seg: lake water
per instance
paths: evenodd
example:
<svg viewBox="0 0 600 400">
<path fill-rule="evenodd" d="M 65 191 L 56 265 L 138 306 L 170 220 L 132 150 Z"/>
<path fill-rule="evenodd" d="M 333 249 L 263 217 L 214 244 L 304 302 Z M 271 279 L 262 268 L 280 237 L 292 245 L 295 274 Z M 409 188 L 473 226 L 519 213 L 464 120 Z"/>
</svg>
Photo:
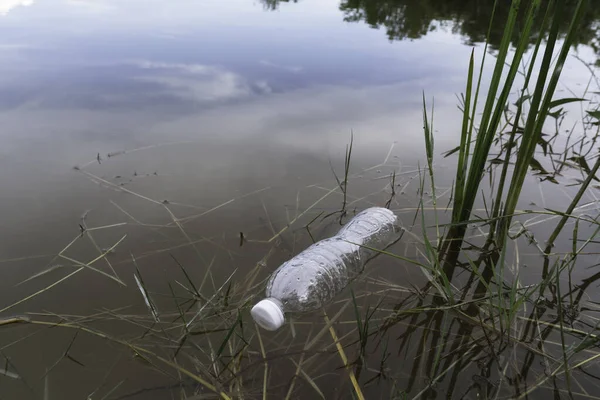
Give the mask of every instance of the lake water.
<svg viewBox="0 0 600 400">
<path fill-rule="evenodd" d="M 218 292 L 227 307 L 228 296 L 219 289 L 236 281 L 241 320 L 250 336 L 235 333 L 220 346 L 236 316 L 213 332 L 187 341 L 177 362 L 200 375 L 233 374 L 227 391 L 246 398 L 263 398 L 263 356 L 247 308 L 267 274 L 311 242 L 336 232 L 338 217 L 322 218 L 339 209 L 344 198 L 333 175 L 343 176 L 345 151 L 353 137 L 348 198 L 349 215 L 368 206 L 388 204 L 412 227 L 419 196 L 419 171 L 426 163 L 422 129 L 422 94 L 435 103 L 434 123 L 436 155 L 456 147 L 461 121 L 457 95 L 464 91 L 469 57 L 473 47 L 480 58 L 493 2 L 464 1 L 304 0 L 297 2 L 237 0 L 142 1 L 90 0 L 0 0 L 0 318 L 26 314 L 40 320 L 70 322 L 152 350 L 167 359 L 181 344 L 175 331 L 156 329 L 133 273 L 140 274 L 164 321 L 176 321 L 182 307 L 199 307 L 189 301 L 191 288 L 180 262 L 205 299 Z M 0 329 L 0 395 L 7 399 L 207 399 L 197 383 L 164 364 L 153 364 L 131 347 L 71 328 L 9 325 Z M 320 314 L 300 320 L 295 331 L 261 336 L 270 358 L 269 398 L 284 398 L 292 384 L 290 398 L 318 397 L 315 384 L 326 398 L 351 398 L 352 387 L 327 330 L 318 351 L 300 352 L 324 325 Z M 410 320 L 369 352 L 374 355 L 362 371 L 366 398 L 400 398 L 406 391 L 411 398 L 427 388 L 427 373 L 412 358 L 435 357 L 434 347 L 419 347 L 419 337 L 406 341 Z M 399 260 L 378 259 L 366 280 L 355 286 L 362 307 L 375 306 L 380 298 L 388 312 L 411 295 L 403 290 L 427 282 L 420 270 Z M 600 7 L 590 7 L 557 92 L 567 98 L 600 91 L 590 72 L 599 57 Z M 458 372 L 424 393 L 423 397 L 483 398 L 494 384 L 479 382 L 477 359 L 468 365 L 443 361 L 440 365 Z M 559 210 L 566 208 L 576 188 L 549 184 L 532 178 L 523 195 L 524 204 Z M 449 199 L 455 159 L 438 157 L 436 171 L 444 203 Z M 340 339 L 358 341 L 352 306 L 345 306 L 336 329 Z M 394 250 L 409 257 L 422 257 L 409 236 Z M 389 353 L 396 380 L 378 374 L 379 362 Z M 573 280 L 595 286 L 595 270 L 576 270 Z M 593 394 L 598 384 L 591 376 L 577 380 L 580 393 Z M 232 365 L 197 361 L 225 351 Z M 595 188 L 582 201 L 593 215 L 598 194 Z M 532 357 L 534 380 L 549 369 Z M 523 271 L 522 278 L 534 282 L 539 272 L 534 265 Z M 533 395 L 543 397 L 553 392 L 551 381 Z M 367 296 L 397 284 L 391 295 Z M 533 226 L 531 231 L 547 236 L 547 227 Z M 443 351 L 461 351 L 457 340 Z M 235 391 L 241 376 L 247 392 Z M 492 32 L 492 42 L 500 40 L 501 30 Z M 591 254 L 586 266 L 596 265 L 596 255 Z M 237 359 L 238 344 L 247 354 Z M 558 247 L 571 246 L 568 236 Z M 341 301 L 328 312 L 333 318 Z"/>
</svg>

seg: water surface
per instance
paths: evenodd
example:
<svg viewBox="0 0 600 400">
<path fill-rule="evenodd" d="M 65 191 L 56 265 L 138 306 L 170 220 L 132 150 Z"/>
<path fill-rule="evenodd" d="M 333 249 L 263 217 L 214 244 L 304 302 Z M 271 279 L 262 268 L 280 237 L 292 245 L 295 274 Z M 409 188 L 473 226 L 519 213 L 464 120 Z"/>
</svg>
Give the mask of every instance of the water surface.
<svg viewBox="0 0 600 400">
<path fill-rule="evenodd" d="M 338 210 L 343 199 L 331 170 L 342 176 L 345 150 L 353 135 L 349 213 L 373 205 L 385 205 L 392 195 L 390 174 L 397 172 L 392 207 L 410 227 L 419 195 L 418 171 L 425 163 L 422 129 L 422 94 L 435 101 L 436 154 L 455 147 L 461 121 L 456 95 L 464 91 L 466 69 L 472 48 L 481 56 L 492 2 L 436 1 L 421 2 L 399 1 L 210 1 L 15 0 L 0 2 L 0 217 L 0 306 L 2 318 L 31 312 L 103 319 L 95 327 L 132 340 L 143 333 L 113 323 L 123 315 L 150 317 L 135 282 L 132 257 L 161 310 L 176 311 L 167 281 L 179 295 L 185 278 L 174 259 L 184 265 L 198 286 L 209 270 L 212 276 L 203 289 L 208 297 L 235 273 L 242 279 L 259 262 L 261 279 L 312 241 L 304 226 L 315 218 Z M 42 398 L 45 389 L 52 399 L 80 399 L 97 390 L 94 398 L 162 399 L 196 390 L 192 381 L 179 386 L 172 371 L 160 373 L 117 345 L 89 336 L 45 328 L 12 327 L 0 331 L 1 358 L 22 379 L 0 378 L 2 398 Z M 565 70 L 560 92 L 580 94 L 590 90 L 588 66 L 598 60 L 598 7 L 591 7 Z M 347 398 L 351 389 L 334 350 L 314 376 L 329 398 Z M 298 337 L 269 341 L 281 359 L 281 369 L 272 373 L 273 397 L 282 398 L 296 370 L 283 349 L 303 337 L 302 328 Z M 549 208 L 561 209 L 567 206 L 573 189 L 556 189 L 533 178 L 524 198 Z M 378 260 L 371 276 L 419 286 L 426 280 L 420 272 L 397 260 Z M 415 395 L 426 383 L 400 361 L 395 366 L 406 378 L 403 387 L 367 385 L 368 398 L 387 398 L 406 390 Z M 438 160 L 438 182 L 444 190 L 451 186 L 453 158 Z M 318 240 L 337 230 L 336 218 L 316 223 L 313 234 Z M 79 267 L 115 245 L 119 245 L 95 265 L 103 274 L 86 268 L 70 276 Z M 258 373 L 247 381 L 254 390 L 246 397 L 259 399 L 263 376 Z M 298 386 L 295 397 L 315 395 L 306 381 Z M 455 384 L 456 396 L 473 392 L 471 383 Z M 15 303 L 68 276 L 57 285 L 21 303 Z M 413 247 L 400 245 L 396 250 L 417 257 Z M 502 31 L 492 30 L 492 54 Z M 576 279 L 585 283 L 591 272 L 576 272 Z M 172 220 L 180 218 L 184 231 Z"/>
</svg>

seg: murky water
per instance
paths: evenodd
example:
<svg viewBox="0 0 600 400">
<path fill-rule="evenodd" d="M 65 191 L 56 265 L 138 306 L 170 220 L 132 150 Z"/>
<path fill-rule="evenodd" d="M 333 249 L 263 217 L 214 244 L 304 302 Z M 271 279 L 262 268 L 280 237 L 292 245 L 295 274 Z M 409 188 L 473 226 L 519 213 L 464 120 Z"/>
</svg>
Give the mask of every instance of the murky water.
<svg viewBox="0 0 600 400">
<path fill-rule="evenodd" d="M 344 154 L 353 134 L 352 158 L 348 188 L 348 215 L 371 205 L 388 205 L 401 216 L 406 226 L 412 226 L 418 199 L 419 171 L 425 161 L 422 127 L 422 93 L 435 98 L 436 154 L 455 147 L 461 120 L 456 94 L 464 91 L 467 62 L 473 45 L 481 54 L 491 8 L 474 1 L 329 1 L 303 0 L 296 3 L 243 0 L 216 1 L 0 0 L 0 287 L 0 319 L 27 313 L 42 320 L 60 313 L 62 320 L 135 343 L 155 328 L 133 273 L 140 275 L 164 322 L 178 320 L 178 308 L 197 306 L 183 300 L 194 296 L 189 281 L 207 298 L 217 292 L 228 307 L 222 286 L 237 281 L 240 307 L 261 290 L 259 282 L 292 254 L 339 229 L 339 214 L 322 219 L 338 210 L 344 198 L 333 175 L 344 176 Z M 0 397 L 10 399 L 147 399 L 202 398 L 196 382 L 163 365 L 150 365 L 135 349 L 78 330 L 39 325 L 11 325 L 0 328 L 0 372 Z M 328 332 L 323 337 L 330 347 L 299 355 L 324 324 L 319 314 L 297 321 L 296 331 L 262 338 L 271 358 L 269 385 L 273 398 L 283 398 L 293 384 L 292 398 L 315 397 L 314 382 L 327 398 L 349 398 L 353 390 Z M 366 398 L 399 398 L 405 390 L 413 396 L 426 389 L 426 372 L 414 369 L 411 359 L 436 354 L 405 338 L 415 323 L 407 320 L 387 344 L 368 347 L 378 358 L 363 368 Z M 419 269 L 400 260 L 379 258 L 355 289 L 361 304 L 374 306 L 381 297 L 388 312 L 411 296 L 399 287 L 420 287 L 427 281 Z M 598 57 L 598 7 L 588 13 L 558 92 L 570 97 L 589 89 L 590 71 L 584 62 L 595 63 Z M 424 393 L 431 398 L 452 391 L 452 398 L 483 396 L 496 383 L 470 372 L 467 381 L 455 375 Z M 523 201 L 551 209 L 564 209 L 576 189 L 530 180 Z M 245 398 L 262 398 L 263 361 L 255 332 L 246 339 L 251 349 L 243 371 Z M 234 361 L 236 349 L 221 341 L 229 329 L 219 325 L 221 331 L 202 335 L 187 350 L 207 354 L 226 351 Z M 353 306 L 346 305 L 336 332 L 341 339 L 356 340 Z M 455 160 L 439 158 L 437 179 L 447 202 Z M 168 358 L 179 345 L 177 335 L 163 330 L 159 354 Z M 206 375 L 231 366 L 197 365 L 185 358 L 178 362 Z M 394 251 L 418 259 L 413 240 L 408 237 Z M 594 285 L 594 271 L 582 270 L 573 274 L 577 284 Z M 531 266 L 521 272 L 522 279 L 536 281 L 538 260 L 533 253 Z M 430 323 L 460 337 L 460 330 L 434 317 Z M 366 296 L 383 289 L 383 283 L 399 285 L 391 296 Z M 582 392 L 593 393 L 598 383 L 589 377 L 579 381 Z M 468 367 L 443 361 L 443 368 L 460 370 Z M 595 206 L 596 194 L 591 192 L 582 200 Z M 391 366 L 377 370 L 380 360 L 391 359 Z M 392 383 L 388 376 L 392 366 L 400 377 Z M 343 304 L 341 300 L 328 311 L 331 318 Z M 548 367 L 536 365 L 535 375 L 542 376 Z M 543 225 L 530 228 L 541 235 L 547 232 Z M 247 309 L 239 317 L 249 327 Z M 559 247 L 572 245 L 567 236 Z M 592 253 L 587 266 L 597 263 Z"/>
</svg>

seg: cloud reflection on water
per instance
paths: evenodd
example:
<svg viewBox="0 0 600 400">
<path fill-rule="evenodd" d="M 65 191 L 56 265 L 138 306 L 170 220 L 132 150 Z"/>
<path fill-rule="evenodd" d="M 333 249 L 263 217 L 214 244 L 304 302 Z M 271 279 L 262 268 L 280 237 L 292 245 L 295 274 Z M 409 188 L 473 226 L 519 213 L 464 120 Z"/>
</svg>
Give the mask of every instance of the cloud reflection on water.
<svg viewBox="0 0 600 400">
<path fill-rule="evenodd" d="M 0 16 L 4 16 L 8 14 L 11 10 L 20 6 L 29 6 L 33 4 L 35 2 L 32 0 L 0 0 Z"/>
</svg>

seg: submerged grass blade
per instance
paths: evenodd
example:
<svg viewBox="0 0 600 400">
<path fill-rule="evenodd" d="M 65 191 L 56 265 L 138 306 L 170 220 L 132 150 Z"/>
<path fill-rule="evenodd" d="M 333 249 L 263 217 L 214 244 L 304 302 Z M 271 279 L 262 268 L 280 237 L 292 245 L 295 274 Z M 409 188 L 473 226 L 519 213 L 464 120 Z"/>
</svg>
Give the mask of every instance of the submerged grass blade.
<svg viewBox="0 0 600 400">
<path fill-rule="evenodd" d="M 156 323 L 160 322 L 159 314 L 157 309 L 147 290 L 136 262 L 135 257 L 131 254 L 133 264 L 134 264 L 136 271 L 134 275 L 135 280 L 138 287 L 141 293 L 145 303 L 153 318 Z"/>
<path fill-rule="evenodd" d="M 353 387 L 355 391 L 356 395 L 359 400 L 364 400 L 365 398 L 360 387 L 353 371 L 349 364 L 346 356 L 342 346 L 338 338 L 334 328 L 326 313 L 324 317 L 326 323 L 329 327 L 329 331 L 335 344 L 340 357 L 344 366 L 347 370 Z"/>
</svg>

